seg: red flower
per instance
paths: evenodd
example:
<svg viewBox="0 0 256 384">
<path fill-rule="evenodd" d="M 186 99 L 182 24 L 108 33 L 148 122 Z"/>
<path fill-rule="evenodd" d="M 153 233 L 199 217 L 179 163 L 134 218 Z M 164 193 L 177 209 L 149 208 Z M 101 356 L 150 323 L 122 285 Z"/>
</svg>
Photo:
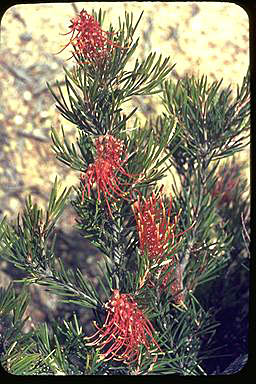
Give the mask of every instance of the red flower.
<svg viewBox="0 0 256 384">
<path fill-rule="evenodd" d="M 89 198 L 91 189 L 94 183 L 96 183 L 98 197 L 98 201 L 101 201 L 101 193 L 103 193 L 110 215 L 112 215 L 108 199 L 110 197 L 117 201 L 115 195 L 125 199 L 126 192 L 121 189 L 123 185 L 132 185 L 129 183 L 121 183 L 117 175 L 118 172 L 126 177 L 133 178 L 138 175 L 129 174 L 122 166 L 126 160 L 122 160 L 121 157 L 124 153 L 124 145 L 122 140 L 116 138 L 108 134 L 107 135 L 98 137 L 95 144 L 96 148 L 96 157 L 94 163 L 90 164 L 85 174 L 81 176 L 81 180 L 84 181 L 84 189 L 82 195 L 82 202 L 84 199 L 84 193 L 87 188 Z"/>
<path fill-rule="evenodd" d="M 153 336 L 154 330 L 153 326 L 138 307 L 133 297 L 129 294 L 121 294 L 118 290 L 114 290 L 112 298 L 105 304 L 107 315 L 104 325 L 100 328 L 95 324 L 97 330 L 95 334 L 87 339 L 96 338 L 93 342 L 85 344 L 91 346 L 97 345 L 102 352 L 99 359 L 107 361 L 111 359 L 130 363 L 137 361 L 140 355 L 140 346 L 143 345 L 146 347 L 148 353 L 155 351 L 156 349 L 152 350 L 152 344 L 154 344 L 158 350 L 162 351 Z"/>
<path fill-rule="evenodd" d="M 70 40 L 60 52 L 62 52 L 67 46 L 71 44 L 75 49 L 74 56 L 82 56 L 90 62 L 90 61 L 94 60 L 98 61 L 105 58 L 108 55 L 112 48 L 117 47 L 122 48 L 109 39 L 108 36 L 111 33 L 102 30 L 98 21 L 91 15 L 90 15 L 83 9 L 76 18 L 71 20 L 70 31 L 66 34 L 72 33 Z"/>
<path fill-rule="evenodd" d="M 135 216 L 141 251 L 144 254 L 147 250 L 149 260 L 152 260 L 159 265 L 163 262 L 165 262 L 160 271 L 160 276 L 166 271 L 166 275 L 162 278 L 161 288 L 165 290 L 172 279 L 173 281 L 170 286 L 171 292 L 176 303 L 180 303 L 184 298 L 182 294 L 182 270 L 178 260 L 174 252 L 177 244 L 176 239 L 189 229 L 178 234 L 175 233 L 176 227 L 180 213 L 174 217 L 173 223 L 170 222 L 170 217 L 172 205 L 172 198 L 167 211 L 163 202 L 162 187 L 159 192 L 161 196 L 157 197 L 154 192 L 148 199 L 143 199 L 139 196 L 137 200 L 132 207 Z M 141 279 L 141 286 L 143 286 L 148 275 L 150 277 L 149 268 L 147 268 L 144 275 Z M 152 283 L 152 279 L 150 279 L 150 283 Z"/>
<path fill-rule="evenodd" d="M 132 207 L 136 220 L 137 228 L 139 236 L 141 253 L 143 253 L 147 250 L 150 259 L 157 259 L 161 257 L 162 261 L 164 256 L 168 256 L 173 251 L 168 251 L 175 243 L 175 238 L 182 234 L 175 234 L 175 230 L 178 220 L 179 214 L 174 218 L 174 222 L 170 225 L 170 216 L 172 204 L 172 199 L 170 202 L 167 212 L 163 203 L 162 196 L 162 189 L 161 187 L 159 199 L 154 192 L 151 197 L 142 200 L 140 195 Z"/>
</svg>

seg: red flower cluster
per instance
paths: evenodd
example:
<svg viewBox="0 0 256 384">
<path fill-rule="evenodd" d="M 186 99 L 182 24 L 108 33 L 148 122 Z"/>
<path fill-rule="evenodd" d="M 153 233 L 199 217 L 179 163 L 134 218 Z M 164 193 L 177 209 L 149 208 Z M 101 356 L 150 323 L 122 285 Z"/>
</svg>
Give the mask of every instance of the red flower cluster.
<svg viewBox="0 0 256 384">
<path fill-rule="evenodd" d="M 107 134 L 97 138 L 95 143 L 96 151 L 96 157 L 94 163 L 90 164 L 85 174 L 86 175 L 81 175 L 81 180 L 84 181 L 84 189 L 82 195 L 82 202 L 84 199 L 84 193 L 87 188 L 89 198 L 91 189 L 94 183 L 96 183 L 98 197 L 98 201 L 101 201 L 100 193 L 103 193 L 110 215 L 112 214 L 108 200 L 109 196 L 116 200 L 116 198 L 113 194 L 125 199 L 125 192 L 121 189 L 122 185 L 132 185 L 128 183 L 121 184 L 117 176 L 117 172 L 130 178 L 133 178 L 137 175 L 133 175 L 126 172 L 122 165 L 126 161 L 121 159 L 121 157 L 125 151 L 123 141 L 112 136 L 112 135 Z"/>
<path fill-rule="evenodd" d="M 122 48 L 107 37 L 111 33 L 102 30 L 98 21 L 91 15 L 90 15 L 83 9 L 76 18 L 72 19 L 71 22 L 72 24 L 68 27 L 71 29 L 67 34 L 72 33 L 70 40 L 60 52 L 64 50 L 68 46 L 71 44 L 75 49 L 75 53 L 72 55 L 80 55 L 84 58 L 90 62 L 90 61 L 94 60 L 99 61 L 104 58 L 108 55 L 112 48 Z"/>
<path fill-rule="evenodd" d="M 95 334 L 87 339 L 98 337 L 92 342 L 85 345 L 92 346 L 97 345 L 102 352 L 99 359 L 106 361 L 112 359 L 119 361 L 123 361 L 130 364 L 131 363 L 138 360 L 140 353 L 140 346 L 144 345 L 149 353 L 154 351 L 152 349 L 152 344 L 154 344 L 158 350 L 162 351 L 153 336 L 154 330 L 153 326 L 138 307 L 133 297 L 129 294 L 121 294 L 118 290 L 114 290 L 112 298 L 104 305 L 107 310 L 107 316 L 104 324 L 102 328 L 100 328 L 95 324 L 97 330 Z"/>
<path fill-rule="evenodd" d="M 176 237 L 182 234 L 175 235 L 175 229 L 179 215 L 174 218 L 174 222 L 170 225 L 170 216 L 172 204 L 172 199 L 170 202 L 167 212 L 166 211 L 163 202 L 162 188 L 161 187 L 159 199 L 154 192 L 151 197 L 142 200 L 140 195 L 132 208 L 135 216 L 140 242 L 140 247 L 142 254 L 147 250 L 150 259 L 154 259 L 163 258 L 164 254 L 167 258 L 171 252 L 167 252 L 170 247 L 170 241 L 172 246 L 174 245 Z"/>
<path fill-rule="evenodd" d="M 179 263 L 174 254 L 176 238 L 182 235 L 185 231 L 175 235 L 175 231 L 179 215 L 175 216 L 173 223 L 170 223 L 170 218 L 172 203 L 171 199 L 167 212 L 163 202 L 162 187 L 158 198 L 154 193 L 147 199 L 143 199 L 139 196 L 132 208 L 135 216 L 138 234 L 139 234 L 140 248 L 143 255 L 147 250 L 149 259 L 153 260 L 159 264 L 165 261 L 167 262 L 161 269 L 161 274 L 168 270 L 162 281 L 162 287 L 164 290 L 170 281 L 170 280 L 174 280 L 171 286 L 171 290 L 174 297 L 175 301 L 180 303 L 183 298 L 183 296 L 179 293 L 182 288 L 182 274 Z"/>
</svg>

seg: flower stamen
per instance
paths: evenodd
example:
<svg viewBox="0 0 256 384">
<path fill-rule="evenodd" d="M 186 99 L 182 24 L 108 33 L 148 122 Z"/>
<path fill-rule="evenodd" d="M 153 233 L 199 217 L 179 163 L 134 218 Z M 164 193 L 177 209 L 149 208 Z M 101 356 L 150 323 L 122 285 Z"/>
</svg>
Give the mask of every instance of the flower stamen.
<svg viewBox="0 0 256 384">
<path fill-rule="evenodd" d="M 96 326 L 97 330 L 94 335 L 86 338 L 87 339 L 95 339 L 93 342 L 85 344 L 89 346 L 94 345 L 98 345 L 100 351 L 105 350 L 100 355 L 99 359 L 107 361 L 111 359 L 119 361 L 123 361 L 128 364 L 129 364 L 139 359 L 140 353 L 140 346 L 144 345 L 148 353 L 152 353 L 152 343 L 160 352 L 161 350 L 153 335 L 155 331 L 152 325 L 143 313 L 138 307 L 133 297 L 129 294 L 121 294 L 118 290 L 114 290 L 112 298 L 105 304 L 107 315 L 104 325 L 100 328 Z"/>
<path fill-rule="evenodd" d="M 129 47 L 122 47 L 112 41 L 109 36 L 116 33 L 111 32 L 107 32 L 102 29 L 99 22 L 91 15 L 90 15 L 83 9 L 76 17 L 71 20 L 70 31 L 62 35 L 67 35 L 71 33 L 71 36 L 69 41 L 58 53 L 62 52 L 65 49 L 71 44 L 74 49 L 73 56 L 78 60 L 81 56 L 85 63 L 100 62 L 107 57 L 113 48 L 119 48 L 124 49 Z"/>
<path fill-rule="evenodd" d="M 166 275 L 162 278 L 161 289 L 165 289 L 170 286 L 171 292 L 176 302 L 185 299 L 180 293 L 182 289 L 182 271 L 175 251 L 179 242 L 174 241 L 191 228 L 191 227 L 180 233 L 175 233 L 178 221 L 181 211 L 175 216 L 172 223 L 170 218 L 172 205 L 172 199 L 170 196 L 170 204 L 166 210 L 163 200 L 163 185 L 159 191 L 158 198 L 154 193 L 147 199 L 143 198 L 139 195 L 132 207 L 134 213 L 139 239 L 141 253 L 144 254 L 146 250 L 149 260 L 153 262 L 153 266 L 159 266 L 159 277 L 164 273 Z M 145 284 L 148 278 L 151 282 L 150 264 L 145 270 L 143 276 L 140 277 L 140 287 Z M 169 284 L 172 279 L 173 283 Z"/>
<path fill-rule="evenodd" d="M 84 201 L 84 196 L 86 189 L 89 197 L 91 193 L 91 189 L 94 183 L 96 184 L 97 196 L 98 201 L 101 202 L 101 195 L 102 193 L 110 214 L 112 217 L 112 213 L 108 199 L 111 198 L 116 201 L 120 198 L 128 200 L 126 196 L 127 192 L 123 190 L 123 186 L 130 186 L 135 182 L 139 182 L 137 177 L 141 175 L 130 174 L 124 169 L 123 165 L 127 160 L 121 158 L 125 151 L 123 141 L 116 138 L 109 134 L 101 136 L 97 138 L 95 143 L 96 151 L 96 157 L 93 163 L 89 164 L 88 168 L 85 174 L 80 176 L 81 180 L 84 184 L 84 188 L 82 192 L 82 201 Z M 120 181 L 120 176 L 124 176 L 131 179 L 137 178 L 133 183 Z"/>
</svg>

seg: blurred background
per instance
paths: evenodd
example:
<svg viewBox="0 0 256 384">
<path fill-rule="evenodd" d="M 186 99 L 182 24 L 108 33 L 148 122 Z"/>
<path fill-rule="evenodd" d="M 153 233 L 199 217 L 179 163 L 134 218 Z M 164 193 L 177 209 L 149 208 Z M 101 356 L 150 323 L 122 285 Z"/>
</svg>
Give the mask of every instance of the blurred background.
<svg viewBox="0 0 256 384">
<path fill-rule="evenodd" d="M 79 183 L 79 173 L 69 169 L 57 161 L 51 147 L 50 131 L 52 126 L 59 128 L 62 123 L 69 140 L 75 141 L 76 129 L 72 124 L 63 119 L 56 110 L 54 101 L 45 85 L 48 81 L 53 88 L 57 78 L 63 85 L 64 75 L 62 66 L 72 67 L 69 48 L 56 55 L 68 41 L 69 36 L 60 35 L 69 31 L 70 20 L 84 8 L 89 13 L 100 8 L 107 12 L 103 28 L 107 31 L 110 21 L 117 31 L 119 17 L 124 20 L 125 11 L 132 12 L 135 22 L 139 17 L 141 12 L 145 11 L 134 38 L 140 36 L 139 47 L 134 57 L 144 58 L 152 51 L 171 58 L 170 64 L 176 64 L 170 76 L 175 80 L 182 78 L 186 74 L 198 76 L 207 75 L 209 82 L 223 79 L 223 88 L 231 84 L 234 91 L 241 84 L 249 66 L 249 21 L 246 12 L 240 7 L 233 3 L 181 2 L 81 2 L 77 3 L 55 3 L 18 5 L 8 9 L 2 17 L 1 24 L 0 79 L 0 218 L 5 215 L 11 220 L 16 218 L 18 212 L 22 211 L 26 197 L 30 194 L 41 207 L 45 207 L 56 175 L 62 181 L 63 187 Z M 78 266 L 93 279 L 99 273 L 95 269 L 95 258 L 100 258 L 98 252 L 87 243 L 74 228 L 75 220 L 72 209 L 68 207 L 58 225 L 57 253 L 70 267 Z M 35 286 L 30 288 L 33 296 L 33 311 L 30 307 L 31 324 L 43 321 L 50 321 L 57 316 L 68 318 L 72 311 L 72 306 L 58 305 L 56 300 L 42 289 Z M 141 99 L 134 97 L 128 109 L 133 105 L 139 107 L 137 115 L 143 122 L 149 117 L 163 110 L 158 96 Z M 9 267 L 6 262 L 1 261 L 0 286 L 6 286 L 9 281 L 22 275 L 19 271 Z M 247 162 L 246 177 L 249 178 L 249 147 L 238 156 Z M 81 312 L 81 318 L 88 322 L 90 316 Z M 168 177 L 164 180 L 168 188 Z"/>
</svg>

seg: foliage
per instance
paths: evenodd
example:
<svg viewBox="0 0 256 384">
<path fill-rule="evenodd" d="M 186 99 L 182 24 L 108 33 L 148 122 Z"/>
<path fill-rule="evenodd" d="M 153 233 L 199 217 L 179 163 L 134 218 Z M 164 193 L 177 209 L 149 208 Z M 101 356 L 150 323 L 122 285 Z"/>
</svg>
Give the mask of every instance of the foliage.
<svg viewBox="0 0 256 384">
<path fill-rule="evenodd" d="M 19 296 L 11 286 L 0 292 L 1 359 L 4 369 L 13 374 L 50 375 L 142 375 L 149 374 L 206 375 L 210 373 L 206 363 L 222 346 L 215 341 L 219 327 L 216 294 L 226 294 L 220 305 L 223 311 L 231 301 L 235 305 L 238 291 L 233 295 L 228 276 L 239 274 L 241 265 L 244 266 L 242 288 L 247 289 L 249 263 L 248 244 L 248 198 L 244 196 L 246 182 L 241 175 L 241 165 L 234 160 L 220 166 L 222 160 L 242 150 L 248 143 L 250 96 L 248 72 L 241 87 L 233 98 L 230 88 L 221 88 L 221 81 L 210 84 L 205 75 L 198 79 L 187 77 L 175 83 L 169 77 L 173 66 L 169 65 L 169 58 L 163 59 L 152 52 L 141 63 L 137 58 L 132 70 L 126 68 L 140 40 L 133 40 L 140 19 L 134 24 L 133 15 L 125 14 L 125 23 L 119 22 L 119 30 L 115 33 L 111 25 L 108 32 L 102 30 L 104 15 L 101 11 L 89 21 L 95 26 L 104 47 L 90 55 L 86 44 L 86 54 L 70 39 L 74 49 L 75 67 L 70 71 L 64 68 L 67 100 L 57 82 L 58 94 L 47 84 L 61 115 L 79 129 L 76 143 L 68 143 L 63 126 L 61 136 L 54 127 L 52 131 L 53 151 L 62 163 L 80 173 L 80 184 L 60 193 L 60 185 L 56 178 L 46 211 L 38 208 L 29 196 L 23 211 L 14 223 L 0 222 L 0 253 L 3 259 L 23 271 L 25 277 L 15 281 L 25 286 Z M 105 296 L 104 301 L 93 282 L 77 268 L 67 268 L 56 252 L 52 238 L 58 220 L 67 204 L 71 204 L 77 216 L 77 230 L 102 253 L 102 260 L 97 266 L 99 284 Z M 43 285 L 62 302 L 75 304 L 95 314 L 97 342 L 85 342 L 90 337 L 75 312 L 71 321 L 57 320 L 51 324 L 43 323 L 26 333 L 24 315 L 29 299 L 27 291 L 31 284 Z M 150 95 L 160 93 L 166 109 L 165 113 L 149 120 L 143 128 L 135 117 L 136 109 L 126 115 L 124 103 L 134 96 Z M 159 184 L 169 171 L 173 174 L 173 195 L 158 199 L 162 192 Z M 132 339 L 131 329 L 139 329 L 139 321 L 149 330 Z M 115 337 L 106 338 L 106 330 L 115 318 Z M 152 236 L 145 235 L 142 248 L 143 215 Z M 74 29 L 78 20 L 83 20 L 81 13 L 72 23 Z M 134 347 L 134 354 L 130 351 L 129 340 Z M 137 319 L 137 328 L 134 328 L 133 318 Z M 121 347 L 114 349 L 116 339 Z M 143 212 L 143 204 L 148 207 L 148 212 Z M 136 356 L 135 361 L 130 362 L 130 356 Z M 105 54 L 97 57 L 98 51 Z"/>
</svg>

